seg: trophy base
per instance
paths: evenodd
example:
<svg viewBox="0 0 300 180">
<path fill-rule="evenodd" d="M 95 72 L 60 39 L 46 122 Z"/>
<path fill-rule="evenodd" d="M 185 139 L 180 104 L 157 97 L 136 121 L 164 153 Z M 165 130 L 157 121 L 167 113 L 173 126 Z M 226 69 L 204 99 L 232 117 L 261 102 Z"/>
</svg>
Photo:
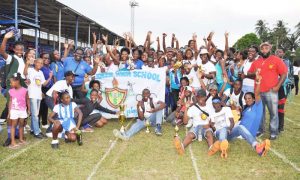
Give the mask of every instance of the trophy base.
<svg viewBox="0 0 300 180">
<path fill-rule="evenodd" d="M 150 130 L 147 128 L 145 132 L 148 133 L 150 133 Z"/>
<path fill-rule="evenodd" d="M 121 133 L 125 133 L 125 127 L 123 126 L 121 126 L 120 131 Z"/>
</svg>

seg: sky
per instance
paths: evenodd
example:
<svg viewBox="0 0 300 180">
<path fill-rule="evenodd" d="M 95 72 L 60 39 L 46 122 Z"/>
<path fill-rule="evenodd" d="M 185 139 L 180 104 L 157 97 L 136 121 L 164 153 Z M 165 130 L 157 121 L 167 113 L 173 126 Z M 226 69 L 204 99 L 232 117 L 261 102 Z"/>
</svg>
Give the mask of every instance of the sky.
<svg viewBox="0 0 300 180">
<path fill-rule="evenodd" d="M 152 41 L 155 41 L 158 35 L 162 40 L 162 33 L 167 33 L 167 46 L 170 46 L 172 33 L 174 33 L 179 41 L 180 46 L 184 46 L 191 38 L 193 33 L 197 33 L 199 45 L 204 44 L 202 39 L 211 31 L 215 32 L 213 40 L 220 49 L 224 49 L 224 32 L 229 31 L 229 44 L 233 45 L 239 38 L 248 33 L 255 32 L 255 24 L 257 20 L 262 19 L 266 21 L 270 27 L 275 26 L 277 20 L 282 20 L 287 23 L 287 26 L 293 30 L 295 25 L 300 22 L 300 0 L 253 0 L 249 1 L 241 0 L 135 0 L 140 4 L 135 9 L 135 30 L 134 37 L 137 44 L 143 44 L 148 30 L 152 31 Z M 59 1 L 72 8 L 84 15 L 94 20 L 105 27 L 121 36 L 124 32 L 130 32 L 130 11 L 129 0 L 59 0 Z M 152 44 L 156 49 L 156 43 Z"/>
</svg>

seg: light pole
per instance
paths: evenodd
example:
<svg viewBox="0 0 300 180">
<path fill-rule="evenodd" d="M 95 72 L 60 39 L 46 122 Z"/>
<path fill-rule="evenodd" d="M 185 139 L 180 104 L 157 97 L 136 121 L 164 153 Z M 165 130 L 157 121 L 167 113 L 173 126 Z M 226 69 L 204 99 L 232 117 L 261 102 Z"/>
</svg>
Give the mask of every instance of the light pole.
<svg viewBox="0 0 300 180">
<path fill-rule="evenodd" d="M 139 6 L 138 2 L 137 2 L 134 0 L 133 0 L 129 2 L 129 4 L 131 8 L 131 31 L 132 37 L 134 40 L 134 8 L 137 6 Z"/>
</svg>

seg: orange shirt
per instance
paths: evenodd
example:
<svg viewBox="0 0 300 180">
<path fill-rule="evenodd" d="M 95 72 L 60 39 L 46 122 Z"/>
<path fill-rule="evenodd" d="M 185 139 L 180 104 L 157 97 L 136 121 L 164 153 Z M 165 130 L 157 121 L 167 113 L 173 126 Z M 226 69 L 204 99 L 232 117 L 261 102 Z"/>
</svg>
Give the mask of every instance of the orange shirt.
<svg viewBox="0 0 300 180">
<path fill-rule="evenodd" d="M 261 92 L 267 92 L 278 84 L 279 78 L 279 76 L 287 73 L 287 68 L 284 62 L 279 58 L 273 55 L 270 55 L 269 57 L 265 59 L 261 57 L 253 62 L 249 70 L 248 71 L 249 73 L 253 73 L 257 71 L 256 70 L 260 68 L 261 69 L 260 73 L 262 77 L 261 84 Z"/>
</svg>

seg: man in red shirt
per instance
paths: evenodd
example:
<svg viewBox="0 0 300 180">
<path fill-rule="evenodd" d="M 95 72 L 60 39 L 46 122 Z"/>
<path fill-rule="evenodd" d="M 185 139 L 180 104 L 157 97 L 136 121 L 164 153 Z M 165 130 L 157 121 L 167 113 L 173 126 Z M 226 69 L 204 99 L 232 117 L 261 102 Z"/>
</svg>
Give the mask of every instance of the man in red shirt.
<svg viewBox="0 0 300 180">
<path fill-rule="evenodd" d="M 260 45 L 261 57 L 257 60 L 253 62 L 248 72 L 248 75 L 255 76 L 255 72 L 258 71 L 262 77 L 261 84 L 261 98 L 264 105 L 264 114 L 258 134 L 258 136 L 264 133 L 265 129 L 265 105 L 266 105 L 270 114 L 270 139 L 273 140 L 277 139 L 279 122 L 278 117 L 278 92 L 283 82 L 285 81 L 287 73 L 287 69 L 283 61 L 279 58 L 273 55 L 271 55 L 271 51 L 272 47 L 269 43 L 265 42 Z"/>
</svg>

